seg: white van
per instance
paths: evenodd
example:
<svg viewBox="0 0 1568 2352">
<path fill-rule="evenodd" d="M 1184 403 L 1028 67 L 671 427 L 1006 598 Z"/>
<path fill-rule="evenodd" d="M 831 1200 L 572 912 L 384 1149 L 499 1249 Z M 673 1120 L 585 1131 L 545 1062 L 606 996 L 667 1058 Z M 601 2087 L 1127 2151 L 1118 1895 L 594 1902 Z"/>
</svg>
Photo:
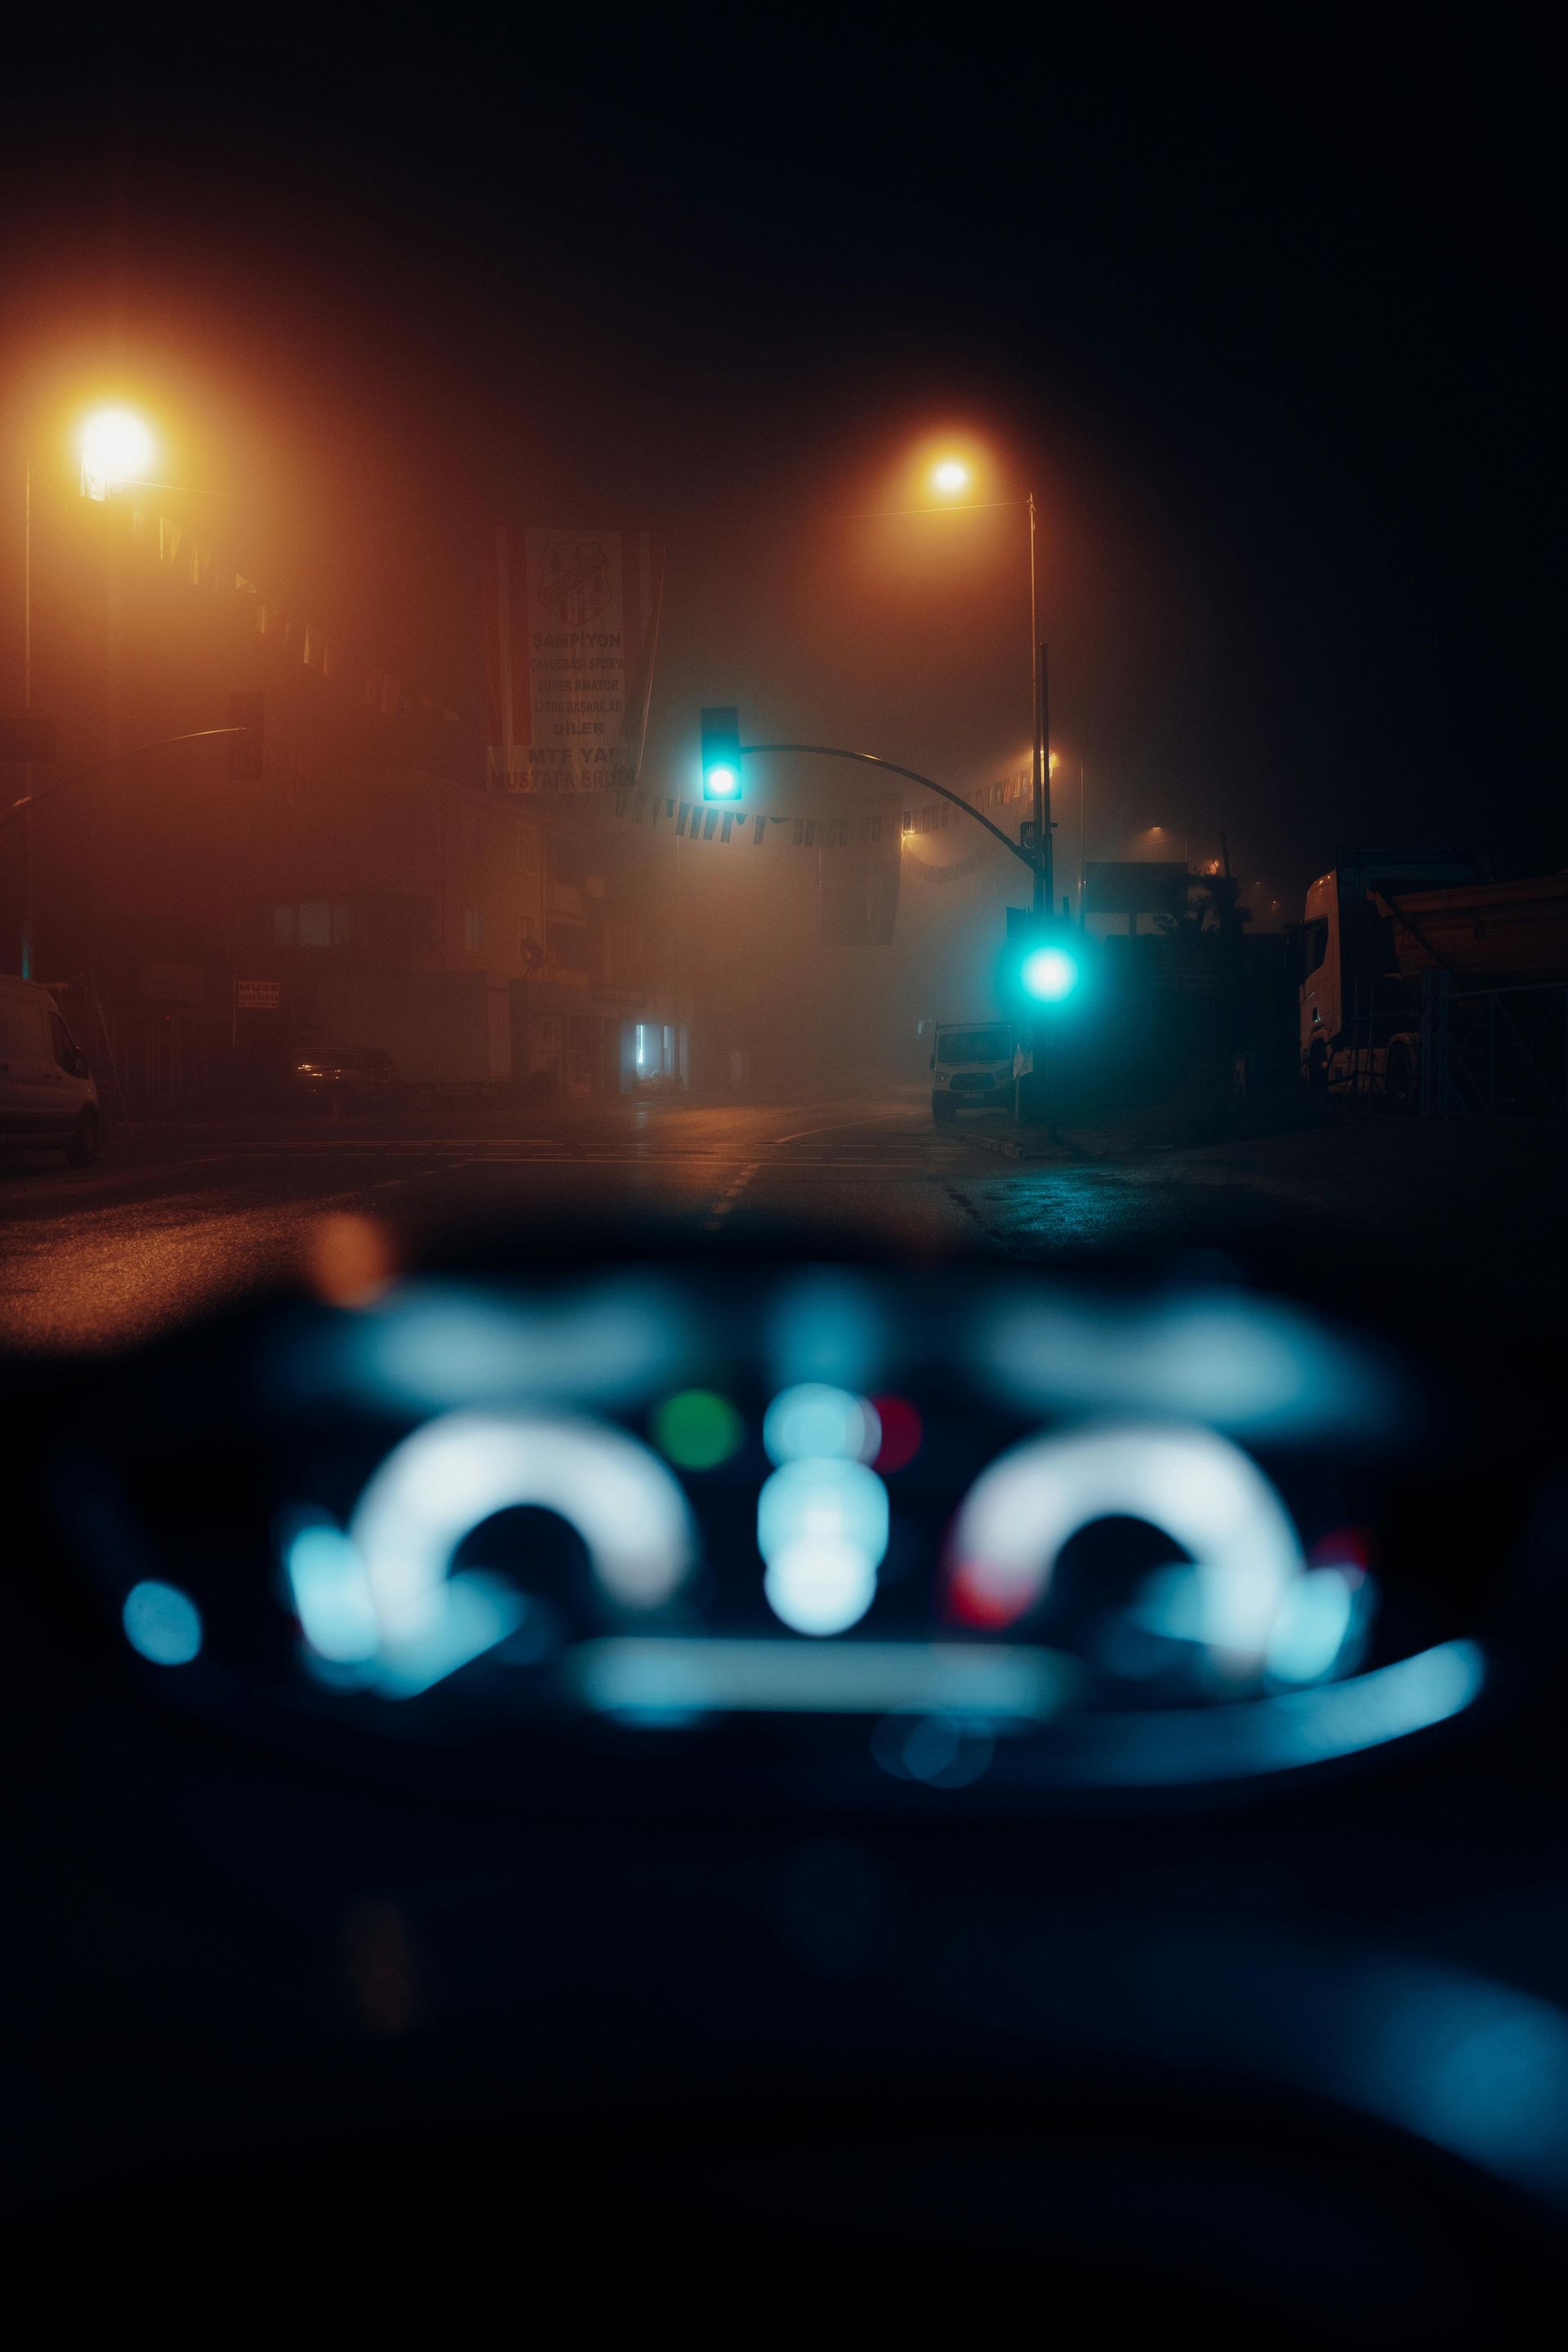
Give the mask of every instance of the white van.
<svg viewBox="0 0 1568 2352">
<path fill-rule="evenodd" d="M 102 1136 L 102 1119 L 96 1084 L 47 989 L 13 976 L 0 976 L 0 1150 L 22 1145 L 63 1147 L 72 1165 L 88 1166 L 98 1157 Z"/>
<path fill-rule="evenodd" d="M 952 1118 L 963 1108 L 1005 1108 L 1011 1101 L 1016 1034 L 1012 1022 L 936 1023 L 931 1060 L 932 1116 L 939 1123 Z"/>
</svg>

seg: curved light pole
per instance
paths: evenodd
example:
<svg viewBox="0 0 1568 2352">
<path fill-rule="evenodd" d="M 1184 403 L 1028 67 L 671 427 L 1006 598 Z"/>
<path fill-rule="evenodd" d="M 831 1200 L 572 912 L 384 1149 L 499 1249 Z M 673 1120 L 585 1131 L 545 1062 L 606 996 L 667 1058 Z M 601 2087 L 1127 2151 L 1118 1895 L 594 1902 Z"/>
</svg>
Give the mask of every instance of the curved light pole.
<svg viewBox="0 0 1568 2352">
<path fill-rule="evenodd" d="M 249 734 L 252 730 L 245 725 L 231 725 L 191 730 L 129 748 L 57 780 L 39 792 L 26 793 L 0 814 L 0 831 L 16 820 L 27 823 L 31 810 L 71 785 L 148 752 L 195 740 Z"/>
<path fill-rule="evenodd" d="M 112 490 L 143 483 L 153 455 L 152 433 L 133 413 L 119 408 L 97 411 L 85 421 L 80 435 L 80 490 L 82 496 L 101 502 Z M 32 978 L 34 917 L 34 878 L 30 809 L 53 792 L 33 794 L 31 763 L 24 767 L 25 793 L 0 824 L 19 814 L 23 819 L 21 977 Z M 32 535 L 34 460 L 30 451 L 25 460 L 24 509 L 24 709 L 32 709 Z"/>
<path fill-rule="evenodd" d="M 950 494 L 969 487 L 970 469 L 963 460 L 952 457 L 936 464 L 930 478 L 941 502 L 893 509 L 868 510 L 862 519 L 930 516 L 941 513 L 1025 510 L 1028 525 L 1029 624 L 1032 720 L 1032 811 L 1039 858 L 1026 860 L 1034 876 L 1032 908 L 1036 915 L 1049 910 L 1053 886 L 1048 795 L 1048 670 L 1047 647 L 1038 642 L 1037 513 L 1036 496 L 1032 488 L 1021 499 L 989 500 L 960 500 Z"/>
<path fill-rule="evenodd" d="M 1037 887 L 1040 878 L 1037 860 L 965 799 L 919 772 L 871 753 L 838 747 L 799 742 L 773 742 L 741 746 L 742 756 L 789 753 L 832 757 L 873 766 L 915 782 L 959 808 L 984 828 L 1035 875 Z"/>
</svg>

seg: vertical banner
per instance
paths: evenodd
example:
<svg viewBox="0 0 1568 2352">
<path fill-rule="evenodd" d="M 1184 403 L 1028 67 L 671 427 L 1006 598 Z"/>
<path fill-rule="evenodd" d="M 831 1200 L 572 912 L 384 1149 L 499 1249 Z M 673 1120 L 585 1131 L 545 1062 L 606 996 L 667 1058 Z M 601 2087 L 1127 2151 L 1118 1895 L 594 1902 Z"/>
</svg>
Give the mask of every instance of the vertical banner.
<svg viewBox="0 0 1568 2352">
<path fill-rule="evenodd" d="M 489 709 L 489 773 L 494 786 L 517 793 L 585 793 L 625 788 L 637 782 L 647 722 L 662 587 L 662 554 L 646 532 L 530 528 L 519 535 L 495 528 L 485 566 L 485 651 Z"/>
</svg>

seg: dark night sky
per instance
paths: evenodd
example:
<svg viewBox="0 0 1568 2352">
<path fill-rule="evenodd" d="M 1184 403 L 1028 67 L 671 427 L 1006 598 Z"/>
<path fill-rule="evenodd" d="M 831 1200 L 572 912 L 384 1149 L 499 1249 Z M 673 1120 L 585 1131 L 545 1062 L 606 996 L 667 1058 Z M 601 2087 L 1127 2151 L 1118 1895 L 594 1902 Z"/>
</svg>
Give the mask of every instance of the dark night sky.
<svg viewBox="0 0 1568 2352">
<path fill-rule="evenodd" d="M 457 677 L 471 671 L 473 547 L 485 517 L 654 524 L 673 551 L 655 756 L 681 760 L 695 703 L 737 698 L 757 729 L 832 732 L 964 782 L 995 769 L 1026 730 L 1022 547 L 994 518 L 942 550 L 870 539 L 843 511 L 886 502 L 910 445 L 950 421 L 990 446 L 998 485 L 1039 489 L 1055 740 L 1085 760 L 1108 833 L 1160 819 L 1206 839 L 1226 824 L 1245 866 L 1293 890 L 1341 838 L 1487 836 L 1515 864 L 1568 857 L 1558 783 L 1556 377 L 1544 61 L 1500 35 L 1467 47 L 1425 25 L 1418 49 L 1369 35 L 1363 19 L 1279 16 L 1240 45 L 1212 21 L 1097 13 L 1093 37 L 1040 12 L 1030 43 L 1006 16 L 739 18 L 404 9 L 287 18 L 254 37 L 73 32 L 69 53 L 35 42 L 2 94 L 6 460 L 99 391 L 146 398 L 182 478 L 222 484 L 264 575 L 388 657 Z"/>
</svg>

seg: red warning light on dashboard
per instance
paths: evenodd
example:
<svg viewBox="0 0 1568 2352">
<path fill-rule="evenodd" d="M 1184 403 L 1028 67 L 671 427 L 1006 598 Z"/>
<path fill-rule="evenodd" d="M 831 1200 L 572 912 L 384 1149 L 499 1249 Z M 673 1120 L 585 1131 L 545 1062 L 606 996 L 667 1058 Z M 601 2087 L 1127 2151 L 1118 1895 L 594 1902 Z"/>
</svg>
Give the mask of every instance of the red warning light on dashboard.
<svg viewBox="0 0 1568 2352">
<path fill-rule="evenodd" d="M 923 1425 L 921 1414 L 912 1403 L 897 1396 L 877 1396 L 873 1401 L 881 1433 L 881 1444 L 871 1465 L 877 1473 L 884 1475 L 902 1469 L 913 1460 L 922 1442 Z"/>
</svg>

